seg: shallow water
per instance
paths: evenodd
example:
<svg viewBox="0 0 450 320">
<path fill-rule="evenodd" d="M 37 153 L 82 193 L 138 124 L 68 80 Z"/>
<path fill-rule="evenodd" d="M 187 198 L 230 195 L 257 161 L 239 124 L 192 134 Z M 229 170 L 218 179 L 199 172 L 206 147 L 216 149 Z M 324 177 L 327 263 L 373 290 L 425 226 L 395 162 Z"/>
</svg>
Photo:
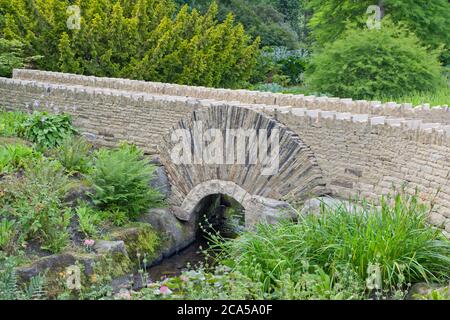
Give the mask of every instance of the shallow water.
<svg viewBox="0 0 450 320">
<path fill-rule="evenodd" d="M 147 269 L 147 273 L 152 281 L 159 281 L 163 276 L 170 277 L 180 275 L 184 269 L 186 269 L 189 264 L 192 267 L 197 265 L 202 262 L 205 262 L 205 255 L 201 252 L 208 247 L 206 240 L 202 239 L 197 239 L 194 243 L 189 246 L 178 253 L 172 256 L 161 261 L 161 263 L 151 267 Z"/>
</svg>

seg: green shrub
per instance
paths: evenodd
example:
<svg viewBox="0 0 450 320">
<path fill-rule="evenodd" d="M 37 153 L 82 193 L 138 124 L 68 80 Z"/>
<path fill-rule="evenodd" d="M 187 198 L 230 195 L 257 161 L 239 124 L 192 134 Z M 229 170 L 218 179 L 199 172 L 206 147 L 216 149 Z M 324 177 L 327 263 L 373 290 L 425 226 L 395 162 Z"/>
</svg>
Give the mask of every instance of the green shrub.
<svg viewBox="0 0 450 320">
<path fill-rule="evenodd" d="M 350 23 L 354 23 L 361 27 L 365 27 L 369 18 L 373 17 L 373 13 L 367 12 L 370 5 L 378 5 L 380 8 L 381 27 L 384 28 L 387 17 L 396 23 L 402 23 L 410 30 L 416 34 L 423 43 L 434 48 L 445 46 L 442 52 L 441 60 L 446 64 L 450 63 L 450 59 L 448 23 L 450 16 L 449 4 L 447 0 L 418 1 L 410 0 L 384 0 L 380 1 L 366 0 L 311 0 L 306 3 L 312 14 L 309 24 L 310 29 L 308 33 L 318 46 L 323 46 L 324 44 L 332 42 L 341 37 Z"/>
<path fill-rule="evenodd" d="M 177 11 L 173 0 L 78 1 L 82 17 L 79 30 L 68 30 L 67 22 L 73 14 L 66 10 L 74 2 L 70 0 L 52 1 L 40 1 L 16 0 L 13 6 L 6 5 L 2 6 L 2 13 L 8 16 L 4 25 L 0 25 L 0 33 L 8 34 L 11 38 L 24 41 L 26 54 L 46 57 L 37 62 L 37 67 L 46 70 L 115 77 L 130 77 L 138 79 L 210 86 L 220 86 L 235 87 L 248 80 L 258 52 L 259 40 L 254 41 L 246 34 L 242 25 L 236 23 L 231 15 L 219 23 L 217 16 L 217 5 L 212 4 L 207 12 L 203 15 L 196 10 L 191 10 L 186 6 Z"/>
<path fill-rule="evenodd" d="M 268 83 L 282 86 L 303 84 L 303 75 L 307 65 L 307 59 L 305 53 L 300 50 L 288 50 L 284 47 L 273 47 L 267 48 L 266 46 L 258 57 L 257 64 L 251 79 L 252 83 Z M 277 91 L 282 91 L 281 89 Z"/>
<path fill-rule="evenodd" d="M 101 149 L 95 153 L 94 166 L 88 178 L 96 191 L 91 195 L 94 203 L 102 209 L 114 211 L 116 210 L 127 213 L 129 218 L 135 218 L 143 211 L 151 206 L 161 202 L 161 194 L 156 190 L 149 187 L 149 182 L 156 168 L 143 158 L 143 152 L 135 146 L 124 144 L 115 150 Z"/>
<path fill-rule="evenodd" d="M 311 64 L 307 71 L 306 80 L 312 90 L 329 93 L 335 96 L 346 97 L 357 99 L 371 99 L 378 96 L 399 96 L 408 94 L 415 91 L 433 91 L 440 87 L 442 83 L 441 69 L 438 59 L 438 51 L 429 51 L 424 47 L 420 45 L 416 37 L 384 20 L 382 29 L 350 29 L 341 38 L 326 46 L 323 50 L 312 57 Z"/>
<path fill-rule="evenodd" d="M 430 281 L 445 282 L 449 280 L 450 270 L 450 242 L 442 235 L 441 231 L 431 228 L 426 222 L 427 212 L 425 207 L 418 204 L 417 198 L 397 195 L 392 199 L 382 199 L 381 208 L 366 212 L 351 213 L 343 206 L 333 211 L 324 205 L 320 216 L 310 215 L 301 219 L 298 224 L 287 222 L 276 225 L 259 225 L 254 232 L 246 232 L 236 240 L 222 243 L 216 239 L 215 244 L 224 251 L 219 260 L 251 278 L 255 282 L 260 283 L 264 292 L 277 293 L 287 274 L 293 283 L 302 282 L 301 276 L 306 272 L 314 274 L 317 270 L 322 270 L 333 279 L 339 279 L 343 269 L 347 274 L 353 274 L 351 283 L 359 282 L 363 289 L 366 281 L 375 280 L 378 288 L 388 291 L 402 290 L 404 284 L 422 281 Z M 343 289 L 335 290 L 342 297 L 358 295 L 358 290 L 345 291 L 352 286 L 345 285 Z M 340 288 L 346 277 L 337 283 Z M 367 289 L 374 289 L 368 284 Z M 374 274 L 377 279 L 371 279 Z"/>
<path fill-rule="evenodd" d="M 39 158 L 41 155 L 29 147 L 21 144 L 10 144 L 6 145 L 0 145 L 0 173 L 8 173 L 20 169 L 24 169 L 25 167 L 32 159 Z"/>
<path fill-rule="evenodd" d="M 27 119 L 28 115 L 26 113 L 18 112 L 4 111 L 0 111 L 0 136 L 4 136 L 8 137 L 17 136 L 20 134 L 21 127 L 23 122 Z"/>
<path fill-rule="evenodd" d="M 92 147 L 83 137 L 71 135 L 65 137 L 62 141 L 59 147 L 53 150 L 52 154 L 65 168 L 67 172 L 71 175 L 75 173 L 87 173 L 90 168 L 90 157 L 89 153 Z"/>
<path fill-rule="evenodd" d="M 61 165 L 57 162 L 44 159 L 37 159 L 28 167 L 23 176 L 8 176 L 0 181 L 0 216 L 9 219 L 14 219 L 17 223 L 17 228 L 20 233 L 20 240 L 37 240 L 42 244 L 42 248 L 55 252 L 59 252 L 67 245 L 69 238 L 68 229 L 72 215 L 70 208 L 64 209 L 61 200 L 70 186 L 69 182 L 62 169 Z"/>
<path fill-rule="evenodd" d="M 23 50 L 24 48 L 24 44 L 16 40 L 8 40 L 0 37 L 0 77 L 11 77 L 14 68 L 23 68 L 29 59 L 25 59 Z"/>
<path fill-rule="evenodd" d="M 32 142 L 37 144 L 40 148 L 49 149 L 59 146 L 67 136 L 76 133 L 75 129 L 72 125 L 72 120 L 70 116 L 66 114 L 60 115 L 51 115 L 46 112 L 34 112 L 23 124 L 23 136 Z"/>
</svg>

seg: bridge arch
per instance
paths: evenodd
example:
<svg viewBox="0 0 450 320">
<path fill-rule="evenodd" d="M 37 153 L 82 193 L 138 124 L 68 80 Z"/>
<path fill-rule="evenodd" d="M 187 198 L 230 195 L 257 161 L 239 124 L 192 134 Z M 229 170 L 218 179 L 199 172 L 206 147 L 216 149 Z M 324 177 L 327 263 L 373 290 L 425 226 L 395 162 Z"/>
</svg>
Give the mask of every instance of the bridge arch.
<svg viewBox="0 0 450 320">
<path fill-rule="evenodd" d="M 172 189 L 169 203 L 182 208 L 176 216 L 182 220 L 192 220 L 196 205 L 206 196 L 214 194 L 225 194 L 235 199 L 244 207 L 246 224 L 250 226 L 262 219 L 272 220 L 279 210 L 291 213 L 293 209 L 285 200 L 303 200 L 307 198 L 325 194 L 326 190 L 322 172 L 312 151 L 294 132 L 265 113 L 253 109 L 223 104 L 210 106 L 193 111 L 190 117 L 181 119 L 163 139 L 159 146 L 161 159 L 166 169 Z M 201 146 L 206 147 L 200 155 L 210 154 L 205 150 L 215 142 L 222 142 L 223 150 L 217 147 L 214 152 L 223 153 L 218 155 L 222 162 L 206 162 L 196 157 L 196 144 L 203 143 L 198 137 L 199 129 L 209 142 Z M 242 130 L 250 134 L 239 144 L 236 137 L 228 138 L 231 130 Z M 226 144 L 232 140 L 233 160 L 229 162 L 227 157 L 230 145 Z M 186 138 L 185 148 L 189 149 L 187 153 L 180 152 L 180 141 Z M 272 158 L 265 162 L 261 158 L 261 154 L 276 155 L 276 161 Z M 262 150 L 261 143 L 267 137 L 267 149 L 260 153 L 254 149 Z M 237 161 L 239 152 L 245 152 L 244 162 Z M 212 139 L 210 130 L 215 130 L 216 140 Z M 267 171 L 267 167 L 277 170 Z"/>
</svg>

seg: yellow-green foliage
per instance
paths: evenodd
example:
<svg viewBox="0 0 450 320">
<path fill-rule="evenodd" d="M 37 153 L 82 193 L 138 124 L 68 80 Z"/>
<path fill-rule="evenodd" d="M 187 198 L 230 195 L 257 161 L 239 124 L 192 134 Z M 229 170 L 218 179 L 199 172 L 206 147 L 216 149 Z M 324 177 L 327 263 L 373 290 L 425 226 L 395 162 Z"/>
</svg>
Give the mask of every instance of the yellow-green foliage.
<svg viewBox="0 0 450 320">
<path fill-rule="evenodd" d="M 315 91 L 342 97 L 351 97 L 355 99 L 372 99 L 379 96 L 397 96 L 407 95 L 413 92 L 432 92 L 440 88 L 444 80 L 441 74 L 442 70 L 438 58 L 439 51 L 430 51 L 420 43 L 416 36 L 384 19 L 382 29 L 349 29 L 341 38 L 325 47 L 323 51 L 316 53 L 313 57 L 306 73 L 306 83 Z"/>
<path fill-rule="evenodd" d="M 116 240 L 123 240 L 126 246 L 127 252 L 131 260 L 136 263 L 144 259 L 151 262 L 153 259 L 157 258 L 159 250 L 161 246 L 161 239 L 157 232 L 148 224 L 138 223 L 133 223 L 126 227 L 117 230 L 112 233 L 111 237 Z"/>
<path fill-rule="evenodd" d="M 201 85 L 235 87 L 248 79 L 255 64 L 260 39 L 253 40 L 245 33 L 242 25 L 234 23 L 234 18 L 230 15 L 220 24 L 217 19 L 217 5 L 213 3 L 204 15 L 185 6 L 177 13 L 174 0 L 102 0 L 98 1 L 82 0 L 71 1 L 67 0 L 0 0 L 0 12 L 4 13 L 4 18 L 0 20 L 0 37 L 24 41 L 26 53 L 31 56 L 37 55 L 45 57 L 36 63 L 39 68 L 50 70 L 116 77 L 132 77 L 138 79 Z M 81 10 L 81 20 L 80 29 L 68 30 L 67 21 L 73 21 L 74 11 L 67 11 L 68 6 L 76 4 Z"/>
</svg>

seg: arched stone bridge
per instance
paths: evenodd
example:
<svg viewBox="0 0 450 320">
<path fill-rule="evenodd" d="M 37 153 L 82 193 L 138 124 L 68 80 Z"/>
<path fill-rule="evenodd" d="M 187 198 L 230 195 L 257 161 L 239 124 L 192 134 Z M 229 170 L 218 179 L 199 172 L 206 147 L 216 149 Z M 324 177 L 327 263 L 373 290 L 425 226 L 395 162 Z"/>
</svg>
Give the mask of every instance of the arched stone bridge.
<svg viewBox="0 0 450 320">
<path fill-rule="evenodd" d="M 217 89 L 118 79 L 102 78 L 27 70 L 15 70 L 13 79 L 0 78 L 0 104 L 10 109 L 30 110 L 39 109 L 72 114 L 76 123 L 90 139 L 101 145 L 112 146 L 123 140 L 134 142 L 150 154 L 158 155 L 166 170 L 172 186 L 170 202 L 179 209 L 174 212 L 181 221 L 194 218 L 197 204 L 206 196 L 217 193 L 229 195 L 241 203 L 246 210 L 246 222 L 250 225 L 261 219 L 275 219 L 279 212 L 292 212 L 287 200 L 301 201 L 308 198 L 326 194 L 344 198 L 359 196 L 376 201 L 380 195 L 390 193 L 393 187 L 403 187 L 406 192 L 413 193 L 418 188 L 422 201 L 435 203 L 429 220 L 449 235 L 450 227 L 450 116 L 448 105 L 434 108 L 424 105 L 413 109 L 411 105 L 381 102 L 296 95 L 287 95 L 237 90 Z M 197 122 L 201 122 L 206 130 L 215 128 L 227 136 L 227 130 L 241 129 L 265 133 L 279 132 L 279 167 L 275 174 L 263 175 L 261 163 L 250 162 L 247 155 L 245 164 L 201 164 L 174 161 L 172 152 L 177 143 L 171 135 L 177 130 L 193 136 Z M 252 148 L 255 140 L 249 137 L 246 144 Z"/>
</svg>

